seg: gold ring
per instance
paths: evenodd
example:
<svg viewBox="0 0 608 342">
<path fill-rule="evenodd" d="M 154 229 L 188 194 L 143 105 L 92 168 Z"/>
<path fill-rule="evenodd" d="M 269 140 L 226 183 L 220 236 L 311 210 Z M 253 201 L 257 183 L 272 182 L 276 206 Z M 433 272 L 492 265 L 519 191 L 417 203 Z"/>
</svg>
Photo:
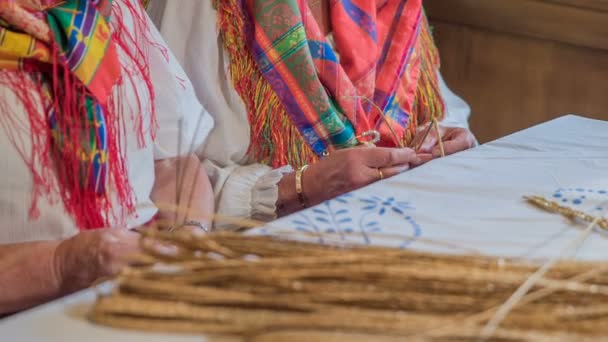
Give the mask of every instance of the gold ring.
<svg viewBox="0 0 608 342">
<path fill-rule="evenodd" d="M 381 169 L 379 168 L 377 168 L 379 180 L 383 180 L 384 179 L 384 175 Z"/>
</svg>

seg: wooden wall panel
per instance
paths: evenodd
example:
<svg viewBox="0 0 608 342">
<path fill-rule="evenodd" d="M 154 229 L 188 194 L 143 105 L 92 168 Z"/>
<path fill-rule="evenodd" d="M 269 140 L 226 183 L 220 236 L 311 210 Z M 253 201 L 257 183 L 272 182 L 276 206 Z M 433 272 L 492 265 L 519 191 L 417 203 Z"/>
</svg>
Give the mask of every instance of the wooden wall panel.
<svg viewBox="0 0 608 342">
<path fill-rule="evenodd" d="M 480 141 L 485 142 L 567 113 L 577 113 L 596 118 L 608 120 L 608 11 L 602 11 L 602 6 L 608 4 L 605 0 L 589 0 L 578 2 L 579 6 L 573 6 L 566 0 L 425 0 L 427 9 L 435 31 L 435 37 L 442 56 L 442 72 L 449 86 L 466 99 L 473 109 L 471 124 Z M 540 17 L 539 13 L 548 9 L 552 9 Z M 589 11 L 589 6 L 601 6 Z M 596 26 L 603 19 L 603 27 Z M 551 22 L 551 13 L 557 17 Z"/>
<path fill-rule="evenodd" d="M 565 5 L 592 10 L 603 11 L 605 12 L 608 11 L 608 0 L 544 0 Z"/>
</svg>

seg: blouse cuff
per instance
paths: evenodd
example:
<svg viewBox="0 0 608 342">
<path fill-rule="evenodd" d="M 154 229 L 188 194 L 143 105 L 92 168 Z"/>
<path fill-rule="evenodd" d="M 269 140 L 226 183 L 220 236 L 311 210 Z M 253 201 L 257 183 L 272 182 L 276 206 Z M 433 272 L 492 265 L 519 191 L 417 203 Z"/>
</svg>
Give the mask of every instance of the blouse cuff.
<svg viewBox="0 0 608 342">
<path fill-rule="evenodd" d="M 258 179 L 252 191 L 252 218 L 261 221 L 270 221 L 277 218 L 276 207 L 276 203 L 278 199 L 278 184 L 285 174 L 293 172 L 293 168 L 290 166 L 286 166 L 276 169 L 274 169 Z"/>
<path fill-rule="evenodd" d="M 218 205 L 218 213 L 222 216 L 232 219 L 245 218 L 252 218 L 258 220 L 269 221 L 276 218 L 276 202 L 278 198 L 278 184 L 283 175 L 292 171 L 291 167 L 288 166 L 277 169 L 272 169 L 267 166 L 259 164 L 254 164 L 237 168 L 230 176 L 224 186 Z M 241 228 L 227 221 L 223 223 L 220 217 L 215 226 L 218 229 L 230 229 Z"/>
</svg>

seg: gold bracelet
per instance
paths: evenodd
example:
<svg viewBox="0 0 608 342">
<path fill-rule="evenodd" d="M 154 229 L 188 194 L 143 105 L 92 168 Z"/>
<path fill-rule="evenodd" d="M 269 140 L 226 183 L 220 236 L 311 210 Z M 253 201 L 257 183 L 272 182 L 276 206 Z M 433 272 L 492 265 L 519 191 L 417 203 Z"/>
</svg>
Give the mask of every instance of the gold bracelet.
<svg viewBox="0 0 608 342">
<path fill-rule="evenodd" d="M 306 197 L 303 192 L 303 184 L 302 180 L 304 172 L 306 171 L 309 166 L 310 165 L 304 165 L 298 169 L 295 174 L 295 180 L 296 192 L 301 206 L 304 208 L 308 207 L 308 201 Z"/>
</svg>

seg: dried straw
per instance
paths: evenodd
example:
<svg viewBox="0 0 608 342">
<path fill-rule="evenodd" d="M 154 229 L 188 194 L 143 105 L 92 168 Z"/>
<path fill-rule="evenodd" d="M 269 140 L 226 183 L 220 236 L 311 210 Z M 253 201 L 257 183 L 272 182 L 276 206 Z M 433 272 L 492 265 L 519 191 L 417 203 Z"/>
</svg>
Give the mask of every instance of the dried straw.
<svg viewBox="0 0 608 342">
<path fill-rule="evenodd" d="M 260 236 L 248 236 L 230 233 L 196 236 L 185 233 L 144 232 L 143 244 L 147 261 L 128 268 L 117 278 L 117 285 L 112 294 L 100 297 L 90 316 L 94 322 L 115 327 L 150 331 L 204 333 L 240 335 L 255 341 L 271 341 L 275 338 L 293 335 L 296 340 L 318 340 L 361 339 L 398 340 L 404 337 L 414 341 L 475 341 L 484 325 L 500 305 L 538 268 L 537 264 L 478 256 L 450 256 L 374 247 L 333 247 Z M 557 264 L 542 277 L 513 309 L 494 335 L 495 341 L 522 341 L 593 340 L 608 333 L 608 306 L 602 304 L 608 297 L 608 264 L 563 262 Z M 173 247 L 170 251 L 153 247 L 159 244 Z"/>
</svg>

